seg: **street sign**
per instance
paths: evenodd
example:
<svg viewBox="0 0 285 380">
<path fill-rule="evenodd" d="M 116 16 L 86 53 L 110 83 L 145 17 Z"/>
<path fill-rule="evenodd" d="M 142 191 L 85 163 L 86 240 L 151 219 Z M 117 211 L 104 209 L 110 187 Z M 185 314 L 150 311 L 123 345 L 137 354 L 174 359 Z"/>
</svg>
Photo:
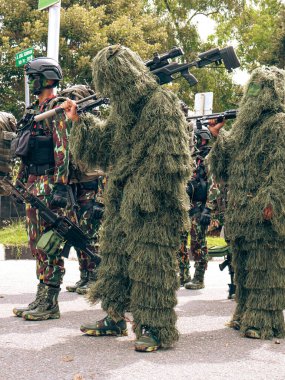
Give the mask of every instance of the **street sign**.
<svg viewBox="0 0 285 380">
<path fill-rule="evenodd" d="M 212 114 L 213 104 L 213 92 L 207 92 L 203 93 L 196 93 L 195 96 L 195 106 L 194 104 L 195 114 L 198 115 Z"/>
<path fill-rule="evenodd" d="M 59 2 L 61 0 L 39 0 L 38 5 L 38 9 L 41 10 L 48 8 L 55 4 Z"/>
<path fill-rule="evenodd" d="M 34 48 L 29 48 L 25 50 L 16 54 L 15 58 L 16 62 L 16 67 L 20 67 L 25 65 L 27 62 L 31 61 L 34 57 Z"/>
</svg>

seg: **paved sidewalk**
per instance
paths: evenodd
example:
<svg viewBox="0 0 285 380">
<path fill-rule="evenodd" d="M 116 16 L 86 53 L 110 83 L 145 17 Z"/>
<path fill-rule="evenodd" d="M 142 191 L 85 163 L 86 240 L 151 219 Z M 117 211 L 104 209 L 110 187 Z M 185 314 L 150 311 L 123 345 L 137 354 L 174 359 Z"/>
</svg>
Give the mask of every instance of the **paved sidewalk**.
<svg viewBox="0 0 285 380">
<path fill-rule="evenodd" d="M 80 323 L 99 319 L 105 316 L 99 305 L 92 307 L 87 304 L 83 296 L 66 292 L 65 286 L 74 283 L 79 277 L 77 261 L 66 261 L 66 273 L 60 296 L 61 319 L 38 322 L 29 322 L 13 316 L 12 311 L 14 306 L 25 305 L 31 301 L 36 288 L 35 271 L 35 264 L 33 260 L 7 261 L 0 261 L 0 298 L 0 326 L 0 380 L 97 380 L 102 379 L 147 380 L 151 379 L 158 380 L 180 379 L 187 380 L 253 380 L 285 380 L 285 340 L 259 341 L 242 338 L 239 333 L 224 326 L 234 309 L 234 302 L 227 299 L 227 285 L 229 278 L 226 270 L 219 272 L 218 259 L 210 263 L 206 278 L 206 288 L 199 291 L 180 289 L 178 293 L 179 302 L 177 306 L 178 326 L 181 336 L 174 349 L 159 351 L 155 353 L 138 353 L 133 350 L 133 342 L 134 336 L 129 325 L 129 336 L 121 338 L 105 337 L 98 338 L 83 336 L 79 329 Z"/>
</svg>

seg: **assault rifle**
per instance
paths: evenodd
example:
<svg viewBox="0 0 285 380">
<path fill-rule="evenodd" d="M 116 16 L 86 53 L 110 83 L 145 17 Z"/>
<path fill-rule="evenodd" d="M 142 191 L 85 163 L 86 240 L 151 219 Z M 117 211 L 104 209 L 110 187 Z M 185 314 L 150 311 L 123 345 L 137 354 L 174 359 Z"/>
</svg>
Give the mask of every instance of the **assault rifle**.
<svg viewBox="0 0 285 380">
<path fill-rule="evenodd" d="M 219 263 L 219 268 L 222 272 L 226 267 L 228 267 L 230 278 L 230 284 L 228 284 L 229 288 L 228 293 L 228 299 L 232 299 L 234 297 L 236 286 L 235 288 L 234 279 L 234 270 L 232 264 L 232 254 L 231 249 L 229 245 L 224 245 L 226 246 L 218 246 L 210 247 L 208 250 L 208 255 L 211 257 L 225 257 L 225 259 L 220 265 Z"/>
<path fill-rule="evenodd" d="M 87 111 L 97 107 L 103 104 L 107 104 L 106 105 L 110 104 L 110 100 L 107 98 L 102 98 L 96 99 L 96 93 L 85 98 L 76 101 L 77 106 L 78 105 L 77 109 L 77 113 L 80 114 Z M 38 122 L 56 115 L 64 113 L 64 109 L 60 107 L 58 107 L 37 115 L 33 118 L 35 122 Z"/>
<path fill-rule="evenodd" d="M 31 206 L 37 209 L 41 218 L 47 223 L 49 229 L 51 229 L 57 233 L 64 242 L 64 246 L 61 256 L 68 257 L 70 249 L 73 245 L 77 249 L 81 250 L 85 253 L 98 265 L 101 260 L 100 256 L 92 252 L 88 247 L 89 240 L 81 229 L 68 218 L 65 216 L 59 216 L 51 210 L 37 197 L 30 193 L 23 183 L 17 179 L 16 186 L 13 185 L 7 177 L 2 180 L 11 188 L 11 194 L 23 202 L 31 204 Z"/>
<path fill-rule="evenodd" d="M 160 84 L 165 84 L 174 80 L 173 75 L 179 73 L 186 79 L 190 86 L 196 85 L 198 81 L 195 77 L 188 69 L 192 67 L 201 68 L 213 63 L 218 66 L 224 63 L 226 69 L 230 72 L 234 69 L 240 67 L 240 63 L 232 46 L 221 49 L 215 48 L 207 51 L 198 55 L 199 59 L 189 63 L 179 63 L 175 61 L 170 61 L 170 59 L 178 57 L 184 54 L 183 50 L 179 47 L 175 47 L 168 52 L 161 55 L 157 53 L 154 54 L 154 58 L 145 62 L 145 64 L 153 74 L 157 76 Z"/>
<path fill-rule="evenodd" d="M 211 120 L 215 119 L 218 123 L 224 121 L 222 120 L 234 119 L 236 118 L 238 110 L 234 109 L 233 110 L 229 110 L 219 113 L 215 113 L 207 115 L 205 115 L 191 116 L 186 118 L 187 121 L 194 120 L 196 120 L 196 125 L 197 129 L 202 129 L 202 126 L 206 126 L 209 125 L 209 120 Z"/>
</svg>

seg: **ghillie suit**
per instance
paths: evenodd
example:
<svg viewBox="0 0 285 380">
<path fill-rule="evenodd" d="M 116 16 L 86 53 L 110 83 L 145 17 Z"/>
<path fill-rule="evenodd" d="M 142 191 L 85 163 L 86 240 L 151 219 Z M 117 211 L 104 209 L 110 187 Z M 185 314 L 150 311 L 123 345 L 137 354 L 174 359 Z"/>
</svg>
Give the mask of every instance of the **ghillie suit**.
<svg viewBox="0 0 285 380">
<path fill-rule="evenodd" d="M 136 325 L 135 330 L 138 339 L 142 334 L 144 326 L 150 327 L 163 346 L 171 346 L 179 337 L 175 326 L 176 316 L 174 309 L 177 301 L 175 292 L 178 288 L 177 266 L 176 253 L 179 247 L 180 233 L 187 222 L 187 201 L 185 187 L 191 171 L 187 136 L 185 132 L 186 123 L 175 95 L 162 89 L 145 66 L 140 57 L 127 48 L 116 45 L 101 50 L 94 59 L 93 66 L 94 85 L 101 95 L 110 97 L 112 107 L 108 119 L 104 122 L 90 116 L 83 116 L 79 122 L 74 124 L 70 141 L 72 153 L 75 158 L 108 172 L 108 184 L 105 196 L 105 211 L 100 245 L 102 257 L 97 281 L 89 296 L 90 302 L 102 301 L 102 307 L 115 322 L 121 320 L 126 310 L 131 310 Z"/>
<path fill-rule="evenodd" d="M 16 124 L 17 122 L 14 116 L 10 113 L 0 112 L 0 195 L 8 195 L 6 189 L 5 191 L 5 186 L 1 187 L 1 179 L 6 176 L 12 173 L 12 167 L 11 163 L 12 159 L 11 152 L 11 143 L 12 139 L 16 136 Z"/>
<path fill-rule="evenodd" d="M 221 133 L 211 152 L 211 166 L 218 181 L 224 180 L 228 185 L 228 204 L 226 214 L 226 231 L 232 246 L 237 288 L 236 295 L 237 304 L 232 323 L 232 327 L 239 328 L 249 337 L 267 339 L 274 337 L 284 337 L 285 331 L 283 312 L 285 305 L 285 255 L 284 251 L 285 241 L 285 175 L 284 145 L 285 141 L 285 72 L 274 67 L 270 68 L 261 67 L 255 70 L 252 74 L 241 102 L 237 119 L 230 133 Z M 268 209 L 272 209 L 273 213 L 271 217 L 266 216 Z"/>
</svg>

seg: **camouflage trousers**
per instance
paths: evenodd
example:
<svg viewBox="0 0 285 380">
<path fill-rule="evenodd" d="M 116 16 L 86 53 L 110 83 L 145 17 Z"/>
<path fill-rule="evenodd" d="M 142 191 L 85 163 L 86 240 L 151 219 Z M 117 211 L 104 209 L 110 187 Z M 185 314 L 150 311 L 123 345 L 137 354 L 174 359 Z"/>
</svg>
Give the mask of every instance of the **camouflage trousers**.
<svg viewBox="0 0 285 380">
<path fill-rule="evenodd" d="M 36 260 L 36 274 L 38 279 L 44 283 L 48 285 L 58 287 L 62 282 L 63 277 L 65 273 L 64 261 L 60 255 L 56 256 L 49 257 L 45 252 L 40 249 L 36 247 L 38 241 L 47 226 L 46 222 L 39 216 L 38 210 L 34 208 L 27 204 L 26 208 L 26 212 L 27 228 L 30 248 L 32 253 Z M 48 196 L 37 196 L 42 201 L 48 206 Z M 57 213 L 60 210 L 56 210 Z"/>
<path fill-rule="evenodd" d="M 83 231 L 90 239 L 90 245 L 88 248 L 93 252 L 98 254 L 98 240 L 99 230 L 101 223 L 101 218 L 96 217 L 98 216 L 94 212 L 94 204 L 96 197 L 97 192 L 93 190 L 78 189 L 76 196 L 78 208 L 77 217 L 79 226 Z M 80 271 L 93 271 L 96 265 L 93 260 L 88 257 L 83 251 L 77 250 L 77 254 L 79 263 L 79 267 Z"/>
<path fill-rule="evenodd" d="M 187 246 L 188 232 L 184 232 L 186 233 L 181 234 L 181 244 L 179 250 L 177 254 L 177 258 L 179 267 L 180 283 L 182 285 L 189 279 L 190 271 L 190 263 L 189 252 L 187 248 Z"/>
<path fill-rule="evenodd" d="M 206 239 L 207 227 L 200 224 L 200 212 L 194 214 L 191 218 L 191 222 L 190 235 L 191 239 L 190 250 L 195 262 L 195 266 L 199 265 L 207 269 L 208 259 L 208 252 L 207 243 Z"/>
</svg>

